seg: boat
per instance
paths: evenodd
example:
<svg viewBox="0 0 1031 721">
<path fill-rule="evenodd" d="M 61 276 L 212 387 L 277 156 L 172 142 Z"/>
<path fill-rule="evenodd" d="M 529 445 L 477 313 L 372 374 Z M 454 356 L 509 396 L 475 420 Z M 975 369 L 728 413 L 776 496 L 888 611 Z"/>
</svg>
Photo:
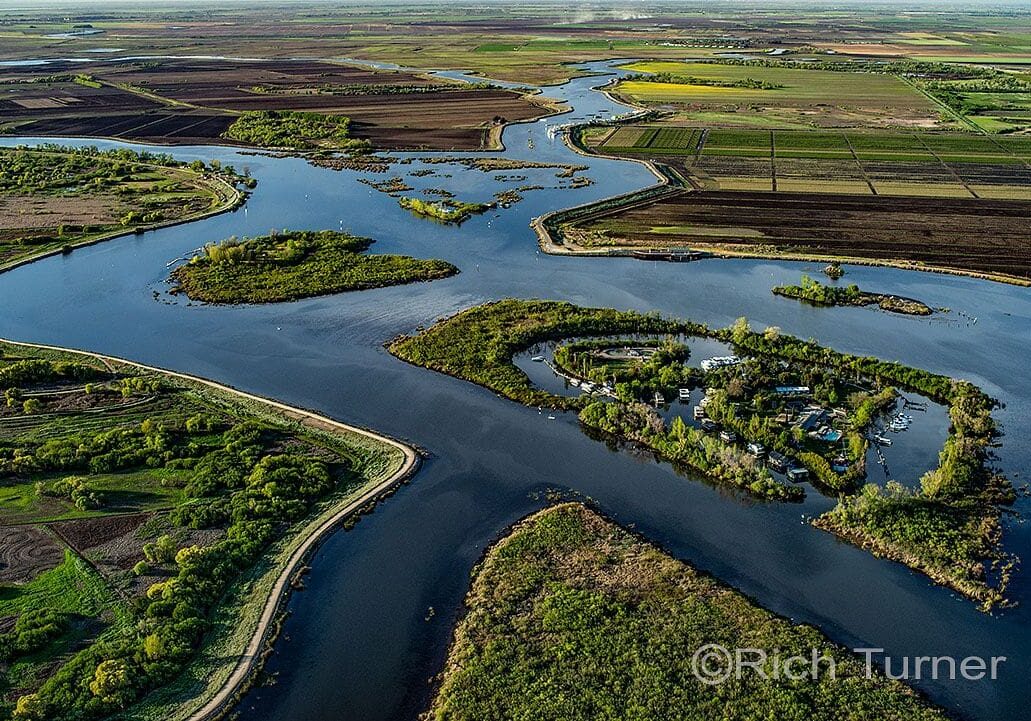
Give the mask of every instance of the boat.
<svg viewBox="0 0 1031 721">
<path fill-rule="evenodd" d="M 655 405 L 661 405 L 665 403 L 665 399 L 663 395 L 659 392 L 655 392 L 653 397 L 653 401 Z"/>
<path fill-rule="evenodd" d="M 875 435 L 873 438 L 874 441 L 881 445 L 886 446 L 892 446 L 892 440 L 882 435 Z"/>
<path fill-rule="evenodd" d="M 691 391 L 687 388 L 680 388 L 679 391 L 679 398 L 682 402 L 690 399 L 690 395 Z"/>
<path fill-rule="evenodd" d="M 696 406 L 693 410 L 693 416 L 695 420 L 700 420 L 705 418 L 705 409 L 700 406 Z"/>
<path fill-rule="evenodd" d="M 575 387 L 579 387 L 581 385 L 581 381 L 579 379 L 574 378 L 570 379 L 569 380 L 570 385 Z"/>
<path fill-rule="evenodd" d="M 536 362 L 543 362 L 545 361 L 545 357 L 540 355 L 536 355 L 531 358 L 531 361 Z"/>
</svg>

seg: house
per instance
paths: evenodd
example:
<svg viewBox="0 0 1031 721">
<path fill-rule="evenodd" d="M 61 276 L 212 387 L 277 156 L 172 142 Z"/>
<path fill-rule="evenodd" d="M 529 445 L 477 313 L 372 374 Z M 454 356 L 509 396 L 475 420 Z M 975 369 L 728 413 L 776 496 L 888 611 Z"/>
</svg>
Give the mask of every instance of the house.
<svg viewBox="0 0 1031 721">
<path fill-rule="evenodd" d="M 768 454 L 767 461 L 768 466 L 774 470 L 780 472 L 784 472 L 787 470 L 789 462 L 787 457 L 780 453 L 775 451 L 772 451 Z"/>
</svg>

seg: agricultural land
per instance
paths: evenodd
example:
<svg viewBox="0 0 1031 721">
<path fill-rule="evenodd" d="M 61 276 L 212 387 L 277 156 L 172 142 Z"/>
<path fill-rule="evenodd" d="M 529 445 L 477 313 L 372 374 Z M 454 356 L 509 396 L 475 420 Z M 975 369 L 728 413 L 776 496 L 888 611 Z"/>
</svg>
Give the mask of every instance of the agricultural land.
<svg viewBox="0 0 1031 721">
<path fill-rule="evenodd" d="M 305 536 L 307 524 L 395 474 L 405 461 L 399 446 L 281 410 L 215 386 L 105 358 L 3 342 L 0 346 L 0 381 L 6 401 L 0 407 L 0 534 L 3 538 L 0 572 L 0 651 L 3 655 L 3 707 L 20 719 L 95 719 L 132 707 L 143 716 L 152 691 L 175 681 L 182 704 L 225 682 L 239 654 L 257 631 L 256 605 L 265 605 L 292 544 Z"/>
</svg>

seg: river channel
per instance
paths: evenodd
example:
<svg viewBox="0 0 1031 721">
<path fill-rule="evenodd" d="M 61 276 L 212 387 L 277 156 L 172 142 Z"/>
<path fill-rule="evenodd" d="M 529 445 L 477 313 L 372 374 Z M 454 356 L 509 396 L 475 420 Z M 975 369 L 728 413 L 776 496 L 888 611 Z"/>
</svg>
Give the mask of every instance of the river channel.
<svg viewBox="0 0 1031 721">
<path fill-rule="evenodd" d="M 974 682 L 921 680 L 915 684 L 937 702 L 967 718 L 988 721 L 1027 718 L 1027 671 L 1031 666 L 1031 586 L 1026 569 L 1011 586 L 1019 607 L 992 617 L 907 569 L 842 543 L 802 522 L 833 504 L 812 490 L 802 505 L 757 503 L 673 472 L 670 466 L 590 440 L 568 413 L 553 419 L 467 383 L 397 361 L 383 350 L 384 341 L 476 304 L 505 297 L 564 299 L 581 304 L 666 313 L 721 326 L 740 316 L 849 352 L 870 354 L 970 380 L 1002 400 L 1000 465 L 1020 487 L 1031 469 L 1031 293 L 1026 289 L 967 278 L 882 268 L 848 267 L 848 279 L 869 290 L 896 293 L 953 309 L 928 321 L 862 308 L 815 308 L 771 295 L 770 288 L 817 269 L 813 264 L 738 259 L 675 263 L 540 254 L 529 221 L 546 212 L 653 184 L 654 176 L 638 163 L 579 157 L 546 128 L 628 111 L 595 89 L 609 78 L 587 77 L 543 90 L 569 104 L 573 112 L 506 128 L 502 157 L 587 165 L 592 186 L 572 188 L 550 168 L 487 173 L 458 164 L 423 163 L 428 153 L 390 154 L 411 161 L 382 174 L 316 168 L 302 159 L 246 154 L 229 147 L 178 147 L 167 151 L 182 159 L 213 159 L 250 169 L 259 185 L 243 209 L 202 221 L 119 239 L 30 264 L 0 276 L 0 336 L 93 350 L 216 380 L 404 439 L 428 450 L 431 456 L 412 482 L 354 527 L 329 538 L 314 557 L 305 588 L 289 600 L 290 616 L 267 667 L 277 682 L 251 691 L 237 708 L 244 721 L 392 721 L 415 718 L 428 704 L 472 570 L 481 554 L 511 523 L 546 504 L 543 492 L 553 488 L 590 498 L 607 514 L 783 615 L 813 624 L 844 645 L 885 648 L 891 656 L 1007 656 L 998 680 Z M 371 251 L 441 258 L 456 264 L 462 273 L 446 280 L 265 306 L 200 306 L 167 296 L 167 263 L 211 241 L 275 229 L 344 229 L 377 240 Z M 417 218 L 359 179 L 382 181 L 397 174 L 416 188 L 445 188 L 461 200 L 482 201 L 516 185 L 542 185 L 508 208 L 498 208 L 454 228 Z M 1006 522 L 1006 546 L 1021 556 L 1031 556 L 1031 533 L 1012 518 Z M 81 139 L 67 142 L 113 148 L 117 142 Z M 2 138 L 2 145 L 39 142 L 32 138 Z M 612 74 L 608 63 L 594 63 L 588 69 Z"/>
</svg>

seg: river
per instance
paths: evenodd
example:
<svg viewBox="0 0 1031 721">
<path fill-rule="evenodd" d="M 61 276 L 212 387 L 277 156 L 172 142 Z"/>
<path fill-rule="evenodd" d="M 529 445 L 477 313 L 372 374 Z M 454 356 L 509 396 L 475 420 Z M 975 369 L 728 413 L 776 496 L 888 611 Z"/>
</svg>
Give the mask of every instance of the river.
<svg viewBox="0 0 1031 721">
<path fill-rule="evenodd" d="M 998 680 L 977 682 L 921 681 L 916 685 L 946 707 L 980 721 L 1025 717 L 1031 650 L 1028 573 L 1019 574 L 1011 589 L 1022 607 L 992 617 L 908 570 L 838 541 L 801 521 L 833 503 L 812 491 L 804 505 L 762 505 L 676 474 L 669 466 L 611 449 L 583 435 L 571 414 L 553 420 L 473 385 L 399 362 L 383 350 L 384 341 L 477 303 L 505 297 L 565 299 L 574 303 L 668 313 L 717 326 L 741 316 L 845 351 L 879 356 L 971 380 L 1006 403 L 997 415 L 1005 432 L 999 462 L 1018 485 L 1025 483 L 1031 459 L 1031 382 L 1026 371 L 1031 351 L 1031 294 L 1025 289 L 965 278 L 883 268 L 848 267 L 849 280 L 872 290 L 897 293 L 954 311 L 930 322 L 861 308 L 820 309 L 770 295 L 771 286 L 796 281 L 812 264 L 758 260 L 711 260 L 682 264 L 541 255 L 527 223 L 544 212 L 646 186 L 655 180 L 639 163 L 580 157 L 545 133 L 548 126 L 627 111 L 593 88 L 605 80 L 592 77 L 545 89 L 547 95 L 568 101 L 574 112 L 506 129 L 506 157 L 588 165 L 589 188 L 529 191 L 522 202 L 448 228 L 398 209 L 396 200 L 356 181 L 432 169 L 437 174 L 407 179 L 413 186 L 447 188 L 463 200 L 489 200 L 495 191 L 521 184 L 558 185 L 554 169 L 501 172 L 528 177 L 514 184 L 459 165 L 397 165 L 386 175 L 314 168 L 303 160 L 242 154 L 234 148 L 184 147 L 170 150 L 178 159 L 215 158 L 250 170 L 260 183 L 245 207 L 233 213 L 101 244 L 21 267 L 0 277 L 0 336 L 104 352 L 209 378 L 403 438 L 429 450 L 431 457 L 412 482 L 349 532 L 337 532 L 318 551 L 304 589 L 289 600 L 290 617 L 267 667 L 278 681 L 250 692 L 237 709 L 245 721 L 411 720 L 426 707 L 476 560 L 510 524 L 545 504 L 542 492 L 552 487 L 589 497 L 618 522 L 633 526 L 677 556 L 740 589 L 774 611 L 817 626 L 841 644 L 886 648 L 891 655 L 1007 656 Z M 397 252 L 452 261 L 463 272 L 446 280 L 261 307 L 215 307 L 168 301 L 165 263 L 213 240 L 266 233 L 271 229 L 343 229 L 377 239 L 372 252 Z M 1019 555 L 1031 555 L 1028 527 L 1008 520 L 1005 543 Z M 30 138 L 2 138 L 3 145 L 36 142 Z M 109 148 L 117 142 L 75 141 Z M 588 68 L 610 73 L 606 62 Z"/>
</svg>

